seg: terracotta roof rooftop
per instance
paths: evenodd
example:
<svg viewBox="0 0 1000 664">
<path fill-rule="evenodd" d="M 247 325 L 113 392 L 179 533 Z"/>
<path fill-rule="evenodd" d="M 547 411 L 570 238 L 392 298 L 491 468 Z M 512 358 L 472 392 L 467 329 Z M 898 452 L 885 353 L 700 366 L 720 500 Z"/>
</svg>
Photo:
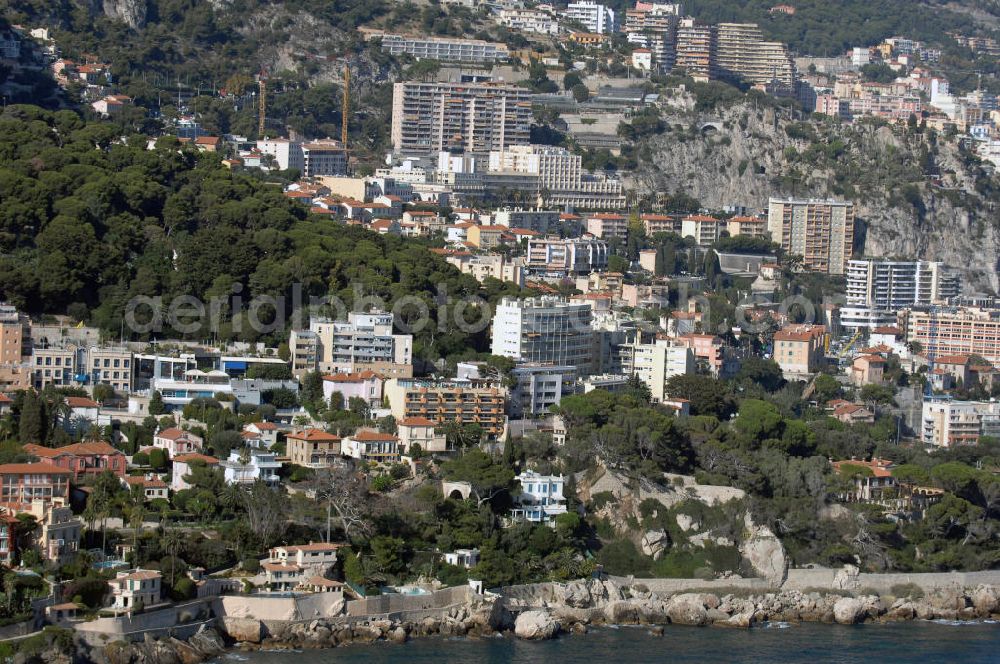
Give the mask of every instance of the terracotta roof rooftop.
<svg viewBox="0 0 1000 664">
<path fill-rule="evenodd" d="M 49 458 L 53 458 L 64 455 L 85 456 L 115 454 L 123 454 L 121 451 L 106 442 L 100 441 L 91 441 L 73 444 L 57 448 L 49 448 L 34 444 L 26 444 L 24 447 L 25 452 L 37 456 Z"/>
<path fill-rule="evenodd" d="M 68 475 L 72 474 L 72 471 L 65 469 L 46 463 L 14 463 L 0 465 L 0 474 L 41 474 Z"/>
<path fill-rule="evenodd" d="M 396 435 L 373 431 L 360 431 L 351 436 L 352 439 L 358 441 L 388 441 L 397 440 Z"/>
<path fill-rule="evenodd" d="M 98 403 L 90 398 L 73 396 L 65 397 L 66 404 L 71 408 L 93 408 L 100 407 Z"/>
<path fill-rule="evenodd" d="M 220 463 L 217 458 L 207 455 L 196 453 L 189 453 L 175 456 L 173 460 L 175 462 L 188 463 L 194 461 L 202 461 L 208 465 L 214 465 Z"/>
<path fill-rule="evenodd" d="M 435 422 L 423 417 L 411 417 L 400 420 L 398 424 L 402 426 L 436 426 Z"/>
<path fill-rule="evenodd" d="M 310 441 L 339 441 L 340 437 L 318 429 L 312 428 L 301 431 L 297 431 L 287 434 L 287 438 Z"/>
</svg>

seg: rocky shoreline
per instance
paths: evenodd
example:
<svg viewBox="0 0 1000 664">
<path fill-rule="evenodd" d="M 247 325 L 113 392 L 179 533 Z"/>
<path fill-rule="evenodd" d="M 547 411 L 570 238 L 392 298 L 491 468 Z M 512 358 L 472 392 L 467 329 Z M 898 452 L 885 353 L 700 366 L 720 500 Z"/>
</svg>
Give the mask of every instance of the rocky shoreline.
<svg viewBox="0 0 1000 664">
<path fill-rule="evenodd" d="M 1000 587 L 991 585 L 923 591 L 911 587 L 906 596 L 832 590 L 756 592 L 688 592 L 668 594 L 652 593 L 639 581 L 626 586 L 603 580 L 589 579 L 563 584 L 543 584 L 519 596 L 484 595 L 464 604 L 410 618 L 385 616 L 362 619 L 339 616 L 278 624 L 247 618 L 221 617 L 215 627 L 205 627 L 185 642 L 175 638 L 147 639 L 133 643 L 115 642 L 85 653 L 78 650 L 68 659 L 42 656 L 41 661 L 89 661 L 111 664 L 193 664 L 214 658 L 233 648 L 241 651 L 319 649 L 381 641 L 403 643 L 411 639 L 429 636 L 485 638 L 508 634 L 527 640 L 549 639 L 564 634 L 585 634 L 592 625 L 648 625 L 654 634 L 660 634 L 670 624 L 745 629 L 768 622 L 812 622 L 848 625 L 869 622 L 881 623 L 915 620 L 949 620 L 970 621 L 1000 618 Z"/>
</svg>

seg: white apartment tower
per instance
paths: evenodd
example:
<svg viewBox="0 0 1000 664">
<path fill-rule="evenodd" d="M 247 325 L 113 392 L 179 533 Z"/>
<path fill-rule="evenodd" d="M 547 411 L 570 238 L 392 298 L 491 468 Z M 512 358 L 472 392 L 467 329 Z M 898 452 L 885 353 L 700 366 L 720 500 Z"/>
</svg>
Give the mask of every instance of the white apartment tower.
<svg viewBox="0 0 1000 664">
<path fill-rule="evenodd" d="M 315 334 L 317 364 L 320 371 L 337 373 L 354 372 L 369 369 L 376 370 L 381 365 L 408 365 L 412 363 L 412 335 L 393 334 L 393 314 L 381 312 L 364 313 L 351 311 L 346 322 L 315 319 L 310 322 L 310 331 Z"/>
<path fill-rule="evenodd" d="M 513 358 L 524 363 L 560 365 L 574 367 L 581 376 L 591 372 L 593 332 L 591 328 L 592 310 L 589 304 L 569 303 L 558 297 L 544 296 L 521 300 L 505 298 L 497 305 L 493 320 L 491 354 Z"/>
<path fill-rule="evenodd" d="M 957 274 L 950 270 L 942 262 L 920 261 L 895 261 L 884 259 L 865 259 L 848 261 L 846 277 L 846 306 L 841 309 L 841 325 L 850 328 L 872 328 L 895 324 L 899 310 L 907 307 L 924 306 L 943 303 L 959 294 L 960 280 Z"/>
<path fill-rule="evenodd" d="M 581 0 L 569 4 L 564 15 L 566 19 L 578 21 L 591 33 L 602 34 L 616 32 L 618 27 L 614 11 L 607 7 L 592 0 Z"/>
</svg>

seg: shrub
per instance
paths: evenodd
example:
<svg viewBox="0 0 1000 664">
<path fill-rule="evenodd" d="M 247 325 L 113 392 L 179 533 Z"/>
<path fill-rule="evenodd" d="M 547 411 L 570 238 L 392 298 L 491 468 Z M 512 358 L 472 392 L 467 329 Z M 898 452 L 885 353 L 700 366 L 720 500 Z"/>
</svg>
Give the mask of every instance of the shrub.
<svg viewBox="0 0 1000 664">
<path fill-rule="evenodd" d="M 253 557 L 244 558 L 241 564 L 242 569 L 251 574 L 257 574 L 260 570 L 260 561 Z"/>
<path fill-rule="evenodd" d="M 924 589 L 915 583 L 905 583 L 903 584 L 895 584 L 890 587 L 890 594 L 898 598 L 902 598 L 919 599 L 925 596 Z"/>
</svg>

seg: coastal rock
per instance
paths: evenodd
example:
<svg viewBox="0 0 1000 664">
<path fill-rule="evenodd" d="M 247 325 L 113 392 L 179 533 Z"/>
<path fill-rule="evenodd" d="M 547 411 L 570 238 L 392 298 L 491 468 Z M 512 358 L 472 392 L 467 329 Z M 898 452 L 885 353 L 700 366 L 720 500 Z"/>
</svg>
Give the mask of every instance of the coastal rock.
<svg viewBox="0 0 1000 664">
<path fill-rule="evenodd" d="M 643 536 L 641 542 L 641 547 L 643 554 L 657 560 L 662 556 L 664 552 L 670 545 L 670 541 L 666 532 L 662 530 L 649 530 Z"/>
<path fill-rule="evenodd" d="M 708 620 L 706 609 L 700 594 L 681 594 L 671 598 L 667 608 L 667 614 L 671 623 L 686 625 L 694 625 L 698 626 L 707 624 Z"/>
<path fill-rule="evenodd" d="M 837 623 L 846 625 L 855 624 L 863 620 L 865 613 L 865 608 L 863 602 L 859 599 L 851 597 L 845 597 L 838 600 L 834 605 L 833 609 L 834 617 Z"/>
<path fill-rule="evenodd" d="M 723 621 L 717 621 L 714 625 L 725 627 L 743 629 L 750 629 L 756 622 L 756 612 L 751 611 L 738 613 Z"/>
<path fill-rule="evenodd" d="M 853 589 L 858 587 L 858 580 L 860 571 L 858 567 L 853 565 L 845 565 L 842 569 L 838 570 L 834 577 L 833 586 L 836 589 Z"/>
<path fill-rule="evenodd" d="M 514 629 L 515 635 L 519 638 L 527 640 L 537 640 L 553 638 L 558 632 L 560 626 L 546 611 L 526 611 L 517 616 Z"/>
<path fill-rule="evenodd" d="M 604 611 L 606 622 L 613 624 L 637 624 L 639 621 L 639 612 L 635 603 L 625 600 L 614 601 L 606 605 Z"/>
<path fill-rule="evenodd" d="M 396 643 L 401 644 L 407 642 L 408 636 L 406 630 L 401 627 L 397 627 L 390 632 L 390 640 Z"/>
<path fill-rule="evenodd" d="M 262 625 L 260 621 L 252 618 L 240 618 L 227 616 L 222 619 L 222 626 L 225 633 L 235 641 L 259 644 L 262 639 Z"/>
<path fill-rule="evenodd" d="M 754 526 L 749 514 L 745 518 L 747 528 L 751 534 L 743 542 L 740 547 L 740 552 L 758 575 L 777 587 L 783 583 L 786 577 L 788 563 L 783 546 L 780 541 L 769 528 L 762 526 Z"/>
<path fill-rule="evenodd" d="M 975 608 L 977 616 L 984 617 L 1000 612 L 1000 591 L 994 586 L 979 585 L 971 592 L 970 597 L 972 605 Z"/>
<path fill-rule="evenodd" d="M 208 657 L 213 657 L 219 655 L 225 651 L 226 646 L 224 641 L 217 631 L 210 628 L 202 627 L 198 632 L 189 638 L 187 643 Z"/>
</svg>

